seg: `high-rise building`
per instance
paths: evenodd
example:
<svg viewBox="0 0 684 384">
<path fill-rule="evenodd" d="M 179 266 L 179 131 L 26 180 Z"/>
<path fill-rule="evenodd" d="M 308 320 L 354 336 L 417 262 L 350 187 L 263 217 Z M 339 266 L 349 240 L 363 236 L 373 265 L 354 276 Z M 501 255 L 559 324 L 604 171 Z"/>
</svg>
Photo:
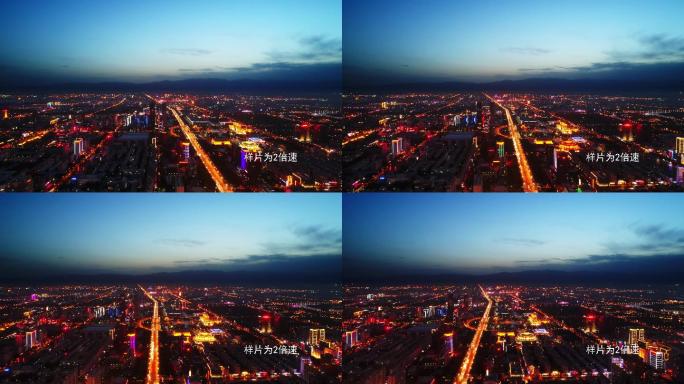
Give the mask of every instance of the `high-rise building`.
<svg viewBox="0 0 684 384">
<path fill-rule="evenodd" d="M 183 142 L 182 144 L 182 148 L 183 158 L 185 162 L 189 162 L 190 156 L 190 143 L 188 142 Z"/>
<path fill-rule="evenodd" d="M 121 309 L 115 306 L 111 306 L 107 308 L 107 316 L 112 317 L 112 318 L 119 317 L 121 314 Z"/>
<path fill-rule="evenodd" d="M 423 311 L 423 317 L 426 318 L 430 318 L 435 316 L 435 307 L 433 306 L 429 306 L 427 307 L 422 309 Z"/>
<path fill-rule="evenodd" d="M 324 341 L 326 340 L 325 333 L 325 329 L 312 329 L 314 328 L 310 329 L 309 338 L 309 343 L 312 345 L 317 345 L 320 341 Z"/>
<path fill-rule="evenodd" d="M 129 340 L 129 347 L 132 355 L 136 354 L 135 353 L 136 347 L 136 334 L 134 333 L 130 333 L 128 334 Z"/>
<path fill-rule="evenodd" d="M 504 158 L 505 152 L 505 142 L 501 141 L 498 141 L 497 144 L 497 150 L 499 158 Z"/>
<path fill-rule="evenodd" d="M 402 138 L 392 139 L 392 155 L 396 156 L 402 153 L 403 151 L 403 140 Z"/>
<path fill-rule="evenodd" d="M 300 374 L 303 375 L 305 370 L 306 366 L 311 364 L 311 358 L 307 356 L 302 356 L 300 359 Z"/>
<path fill-rule="evenodd" d="M 73 143 L 73 153 L 75 157 L 79 157 L 84 151 L 84 142 L 83 138 L 76 138 Z"/>
<path fill-rule="evenodd" d="M 120 115 L 122 120 L 121 121 L 122 125 L 125 127 L 130 126 L 132 123 L 133 115 L 129 114 L 122 114 L 124 115 Z"/>
<path fill-rule="evenodd" d="M 261 332 L 269 334 L 272 333 L 271 319 L 271 315 L 269 314 L 265 314 L 260 317 Z"/>
<path fill-rule="evenodd" d="M 652 349 L 648 348 L 648 359 L 649 365 L 655 369 L 661 370 L 665 368 L 665 354 L 663 351 L 656 349 Z"/>
<path fill-rule="evenodd" d="M 240 148 L 240 169 L 245 170 L 246 170 L 247 166 L 247 153 L 245 149 Z"/>
<path fill-rule="evenodd" d="M 99 318 L 104 316 L 105 314 L 105 308 L 101 306 L 98 306 L 93 309 L 94 315 L 95 318 Z"/>
<path fill-rule="evenodd" d="M 684 154 L 684 137 L 677 137 L 676 140 L 675 147 L 675 151 L 679 154 Z"/>
<path fill-rule="evenodd" d="M 684 183 L 684 165 L 683 166 L 679 166 L 677 167 L 676 176 L 676 182 L 682 184 Z M 684 153 L 682 156 L 682 162 L 684 163 Z"/>
<path fill-rule="evenodd" d="M 449 332 L 444 335 L 445 337 L 445 353 L 447 357 L 453 355 L 454 351 L 454 347 L 453 332 Z"/>
<path fill-rule="evenodd" d="M 3 117 L 4 119 L 8 119 L 9 117 L 9 113 L 7 109 L 4 109 L 3 113 Z"/>
<path fill-rule="evenodd" d="M 490 127 L 490 117 L 491 115 L 490 106 L 486 105 L 482 108 L 480 121 L 481 131 L 485 134 L 490 134 L 491 130 Z"/>
<path fill-rule="evenodd" d="M 628 341 L 630 345 L 632 344 L 636 344 L 640 342 L 644 342 L 645 340 L 645 336 L 644 332 L 645 332 L 643 328 L 630 328 L 629 331 L 629 336 Z"/>
<path fill-rule="evenodd" d="M 553 153 L 553 166 L 554 170 L 557 170 L 558 166 L 558 155 L 557 150 L 554 146 Z"/>
<path fill-rule="evenodd" d="M 304 122 L 298 125 L 299 129 L 299 140 L 305 142 L 311 142 L 311 134 L 312 124 L 307 122 Z"/>
<path fill-rule="evenodd" d="M 25 345 L 27 349 L 30 349 L 38 345 L 37 336 L 37 332 L 38 331 L 35 330 L 31 331 L 27 331 L 25 337 Z"/>
<path fill-rule="evenodd" d="M 352 330 L 354 331 L 346 331 L 345 334 L 345 345 L 348 347 L 352 347 L 358 343 L 358 334 L 357 330 Z"/>
</svg>

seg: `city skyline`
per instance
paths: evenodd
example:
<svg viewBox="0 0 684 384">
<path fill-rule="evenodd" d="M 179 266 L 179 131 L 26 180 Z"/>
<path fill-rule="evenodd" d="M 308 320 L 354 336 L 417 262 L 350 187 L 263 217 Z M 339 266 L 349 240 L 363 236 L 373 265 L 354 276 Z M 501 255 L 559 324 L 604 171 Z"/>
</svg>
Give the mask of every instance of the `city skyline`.
<svg viewBox="0 0 684 384">
<path fill-rule="evenodd" d="M 684 266 L 684 220 L 670 210 L 681 200 L 675 195 L 667 195 L 655 200 L 644 194 L 629 196 L 616 194 L 594 195 L 542 195 L 532 197 L 520 194 L 474 195 L 457 196 L 441 194 L 354 194 L 343 197 L 344 234 L 344 280 L 364 279 L 379 280 L 392 277 L 447 274 L 480 276 L 533 271 L 554 271 L 570 273 L 599 273 L 608 278 L 605 273 L 647 275 L 662 273 L 662 279 L 680 276 Z M 549 276 L 551 280 L 560 276 Z"/>
<path fill-rule="evenodd" d="M 684 384 L 684 37 L 682 0 L 518 1 L 476 0 L 124 0 L 109 2 L 78 0 L 6 0 L 0 20 L 0 267 L 0 384 L 196 384 L 245 383 L 316 384 Z"/>
<path fill-rule="evenodd" d="M 231 80 L 258 80 L 281 81 L 297 79 L 325 81 L 335 80 L 339 77 L 341 62 L 341 3 L 337 1 L 323 3 L 312 1 L 306 3 L 286 1 L 257 3 L 244 1 L 230 2 L 201 1 L 192 3 L 155 1 L 142 3 L 130 1 L 103 4 L 77 0 L 56 2 L 12 1 L 4 5 L 1 45 L 5 54 L 0 64 L 2 79 L 0 87 L 10 88 L 54 85 L 64 83 L 126 82 L 137 83 L 204 78 Z"/>
<path fill-rule="evenodd" d="M 663 1 L 648 7 L 637 1 L 611 1 L 598 3 L 585 1 L 559 4 L 539 1 L 521 1 L 503 4 L 493 1 L 434 1 L 430 7 L 410 1 L 380 1 L 371 3 L 355 0 L 344 1 L 343 33 L 345 88 L 357 88 L 406 83 L 458 81 L 472 83 L 485 83 L 505 80 L 542 79 L 556 79 L 629 82 L 663 85 L 664 80 L 674 78 L 684 72 L 683 37 L 677 17 L 682 11 L 682 4 L 675 1 Z"/>
<path fill-rule="evenodd" d="M 219 195 L 197 194 L 180 198 L 167 195 L 130 195 L 116 194 L 51 196 L 47 195 L 9 195 L 0 196 L 5 218 L 2 225 L 4 279 L 31 277 L 37 279 L 59 275 L 123 274 L 134 275 L 196 271 L 216 271 L 262 273 L 271 276 L 288 272 L 310 276 L 316 272 L 324 276 L 337 276 L 341 256 L 341 219 L 339 194 L 315 196 L 244 194 L 227 199 Z"/>
</svg>

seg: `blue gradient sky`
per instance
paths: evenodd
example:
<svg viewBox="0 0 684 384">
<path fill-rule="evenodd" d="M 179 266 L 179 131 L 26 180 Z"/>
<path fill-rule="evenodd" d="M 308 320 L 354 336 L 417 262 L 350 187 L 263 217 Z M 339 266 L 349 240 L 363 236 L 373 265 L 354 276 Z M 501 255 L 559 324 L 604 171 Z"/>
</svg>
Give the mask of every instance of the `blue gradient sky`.
<svg viewBox="0 0 684 384">
<path fill-rule="evenodd" d="M 273 64 L 307 66 L 341 62 L 341 0 L 233 0 L 229 1 L 211 0 L 180 1 L 172 0 L 120 0 L 107 2 L 80 0 L 43 1 L 34 0 L 3 0 L 0 21 L 0 43 L 3 53 L 0 63 L 4 74 L 19 76 L 23 82 L 78 81 L 129 81 L 133 82 L 194 77 L 255 77 L 275 68 Z"/>
<path fill-rule="evenodd" d="M 630 66 L 654 65 L 684 61 L 684 32 L 681 21 L 684 10 L 684 2 L 677 0 L 661 0 L 650 2 L 635 0 L 618 0 L 596 1 L 587 0 L 567 1 L 521 0 L 503 2 L 495 0 L 376 0 L 344 0 L 344 65 L 350 76 L 382 76 L 388 81 L 439 80 L 486 81 L 544 76 L 572 78 L 609 75 L 615 70 Z"/>
<path fill-rule="evenodd" d="M 341 196 L 333 194 L 236 194 L 231 196 L 216 194 L 169 195 L 161 194 L 1 194 L 0 209 L 3 213 L 0 228 L 1 254 L 4 274 L 97 273 L 146 273 L 195 269 L 234 270 L 268 269 L 271 262 L 283 263 L 291 259 L 308 260 L 302 258 L 341 257 Z"/>
<path fill-rule="evenodd" d="M 430 194 L 346 194 L 343 199 L 343 238 L 345 274 L 382 274 L 427 272 L 479 274 L 536 269 L 571 270 L 590 270 L 614 267 L 616 262 L 648 261 L 652 257 L 684 257 L 684 196 L 677 194 L 545 194 L 534 195 L 514 194 L 473 194 L 459 195 L 434 193 Z"/>
</svg>

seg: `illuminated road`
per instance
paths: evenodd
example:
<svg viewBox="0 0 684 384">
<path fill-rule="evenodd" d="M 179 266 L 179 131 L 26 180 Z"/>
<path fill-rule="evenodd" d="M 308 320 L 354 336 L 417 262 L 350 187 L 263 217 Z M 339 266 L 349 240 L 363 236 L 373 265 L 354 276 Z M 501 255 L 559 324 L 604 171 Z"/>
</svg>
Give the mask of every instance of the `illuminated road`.
<svg viewBox="0 0 684 384">
<path fill-rule="evenodd" d="M 526 192 L 539 192 L 535 182 L 522 146 L 520 135 L 515 124 L 514 123 L 509 109 L 505 107 L 488 94 L 484 94 L 488 99 L 505 111 L 510 134 L 514 145 L 514 148 L 523 183 L 523 190 Z"/>
<path fill-rule="evenodd" d="M 224 178 L 211 159 L 201 146 L 195 135 L 191 130 L 189 126 L 185 123 L 180 114 L 175 108 L 168 106 L 168 108 L 174 116 L 178 123 L 182 131 L 192 146 L 216 185 L 217 190 L 220 192 L 232 192 L 233 190 L 232 186 L 226 182 Z M 151 95 L 145 95 L 150 99 L 156 101 Z"/>
<path fill-rule="evenodd" d="M 148 371 L 146 380 L 146 384 L 159 384 L 159 345 L 158 336 L 160 325 L 158 311 L 158 301 L 141 286 L 139 286 L 144 293 L 154 304 L 151 325 L 150 350 L 150 354 L 148 362 Z"/>
<path fill-rule="evenodd" d="M 462 363 L 458 374 L 454 382 L 456 384 L 466 384 L 478 349 L 483 332 L 486 330 L 489 320 L 489 316 L 493 303 L 493 302 L 481 286 L 479 286 L 483 295 L 488 302 L 487 306 L 473 338 Z"/>
<path fill-rule="evenodd" d="M 187 124 L 185 123 L 177 110 L 169 106 L 169 109 L 177 120 L 180 127 L 186 137 L 193 147 L 195 151 L 215 183 L 219 192 L 232 192 L 232 188 L 226 181 L 209 156 L 201 146 L 196 137 Z"/>
<path fill-rule="evenodd" d="M 85 115 L 86 118 L 89 118 L 95 115 L 96 114 L 104 112 L 110 109 L 116 108 L 117 107 L 123 104 L 127 99 L 127 97 L 124 97 L 122 100 L 112 105 L 99 110 L 89 114 Z"/>
</svg>

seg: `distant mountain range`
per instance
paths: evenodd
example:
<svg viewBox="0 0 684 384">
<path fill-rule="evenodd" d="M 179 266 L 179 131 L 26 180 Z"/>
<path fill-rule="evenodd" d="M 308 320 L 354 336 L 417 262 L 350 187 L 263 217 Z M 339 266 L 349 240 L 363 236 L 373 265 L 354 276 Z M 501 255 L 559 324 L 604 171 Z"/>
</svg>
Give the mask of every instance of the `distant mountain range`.
<svg viewBox="0 0 684 384">
<path fill-rule="evenodd" d="M 176 284 L 195 285 L 212 284 L 270 286 L 278 287 L 287 286 L 322 285 L 339 284 L 341 277 L 338 269 L 329 269 L 317 272 L 291 273 L 255 271 L 230 271 L 192 270 L 176 272 L 167 272 L 135 275 L 131 274 L 59 274 L 34 277 L 23 276 L 19 277 L 3 276 L 1 280 L 2 284 L 16 285 L 26 285 L 95 284 Z"/>
<path fill-rule="evenodd" d="M 401 274 L 382 276 L 377 274 L 355 275 L 348 273 L 342 274 L 339 269 L 327 268 L 315 272 L 311 271 L 300 273 L 289 271 L 228 271 L 194 270 L 133 275 L 112 273 L 108 274 L 59 274 L 36 277 L 24 276 L 20 277 L 4 276 L 0 280 L 2 284 L 58 285 L 63 284 L 135 284 L 139 283 L 200 285 L 205 284 L 231 284 L 267 286 L 285 286 L 326 285 L 343 283 L 356 283 L 376 285 L 397 284 L 472 284 L 476 283 L 558 285 L 630 285 L 653 284 L 684 284 L 684 276 L 677 271 L 667 274 L 654 271 L 647 271 L 643 273 L 627 272 L 606 273 L 605 271 L 576 271 L 540 270 L 516 272 L 505 272 L 481 275 L 450 273 L 429 273 Z"/>
<path fill-rule="evenodd" d="M 670 254 L 634 256 L 619 254 L 593 255 L 583 259 L 568 260 L 562 265 L 529 266 L 515 270 L 479 274 L 463 272 L 456 269 L 443 268 L 438 270 L 420 269 L 417 265 L 412 269 L 402 266 L 395 267 L 388 263 L 382 263 L 360 258 L 346 257 L 343 264 L 343 274 L 345 281 L 369 283 L 447 283 L 451 282 L 521 284 L 597 284 L 662 284 L 684 283 L 684 254 L 677 252 Z M 684 243 L 684 238 L 676 241 Z"/>
<path fill-rule="evenodd" d="M 626 272 L 607 273 L 603 271 L 579 271 L 535 270 L 533 271 L 505 272 L 481 275 L 439 273 L 433 274 L 424 273 L 420 274 L 400 274 L 384 277 L 367 275 L 348 278 L 346 273 L 344 283 L 358 283 L 378 285 L 393 284 L 456 284 L 469 283 L 522 284 L 547 285 L 590 285 L 594 286 L 607 285 L 671 284 L 684 283 L 684 276 L 678 272 L 667 274 L 651 271 L 642 273 Z"/>
<path fill-rule="evenodd" d="M 532 78 L 517 80 L 507 80 L 481 83 L 452 81 L 436 82 L 408 82 L 389 84 L 378 84 L 370 82 L 363 83 L 359 82 L 345 81 L 345 92 L 443 92 L 464 91 L 479 92 L 483 91 L 502 92 L 679 92 L 684 91 L 684 78 L 678 77 L 674 78 L 645 80 L 641 78 L 626 79 L 622 80 L 614 79 L 575 79 L 549 78 Z"/>
<path fill-rule="evenodd" d="M 101 82 L 93 83 L 81 82 L 31 86 L 18 85 L 2 87 L 2 91 L 15 92 L 196 92 L 207 93 L 230 92 L 263 93 L 333 92 L 339 93 L 342 83 L 340 78 L 329 77 L 325 79 L 315 78 L 295 78 L 288 80 L 257 80 L 249 79 L 231 80 L 216 78 L 203 78 L 179 80 L 170 80 L 142 83 L 116 82 Z"/>
<path fill-rule="evenodd" d="M 344 283 L 356 283 L 377 285 L 392 284 L 471 284 L 480 283 L 503 284 L 565 285 L 622 285 L 645 284 L 673 284 L 684 283 L 684 278 L 680 275 L 673 274 L 666 276 L 655 274 L 619 273 L 592 272 L 588 271 L 572 272 L 545 270 L 538 271 L 512 272 L 505 272 L 483 275 L 450 274 L 446 273 L 434 274 L 410 274 L 387 276 L 380 278 L 370 276 L 349 279 L 345 279 Z"/>
<path fill-rule="evenodd" d="M 81 82 L 26 86 L 1 86 L 0 91 L 11 92 L 182 92 L 217 93 L 235 92 L 254 93 L 310 93 L 315 92 L 340 93 L 344 87 L 344 92 L 444 92 L 463 91 L 478 92 L 482 91 L 501 92 L 660 92 L 684 92 L 684 78 L 680 78 L 645 81 L 641 79 L 617 80 L 579 79 L 575 80 L 555 78 L 532 78 L 520 80 L 509 80 L 481 83 L 456 81 L 434 82 L 410 82 L 391 84 L 361 83 L 330 78 L 322 79 L 260 80 L 245 79 L 233 80 L 214 78 L 196 78 L 198 79 L 169 80 L 141 83 L 119 82 L 99 82 L 95 83 Z"/>
</svg>

